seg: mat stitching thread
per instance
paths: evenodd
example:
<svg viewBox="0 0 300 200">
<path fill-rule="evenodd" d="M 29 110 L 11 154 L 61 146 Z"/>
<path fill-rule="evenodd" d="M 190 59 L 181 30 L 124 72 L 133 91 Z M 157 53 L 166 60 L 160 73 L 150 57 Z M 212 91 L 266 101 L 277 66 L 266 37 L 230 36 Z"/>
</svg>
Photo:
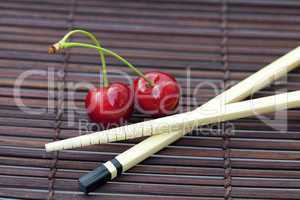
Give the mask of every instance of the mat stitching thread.
<svg viewBox="0 0 300 200">
<path fill-rule="evenodd" d="M 63 56 L 63 68 L 61 76 L 59 81 L 60 81 L 57 86 L 57 99 L 56 112 L 57 112 L 55 120 L 55 129 L 54 127 L 55 132 L 53 140 L 54 141 L 58 140 L 61 130 L 62 119 L 63 115 L 64 105 L 64 94 L 66 78 L 67 69 L 69 57 L 70 57 L 68 53 L 64 53 Z M 48 196 L 48 200 L 53 200 L 54 198 L 54 191 L 55 177 L 57 170 L 57 165 L 59 153 L 55 152 L 53 156 L 54 157 L 50 168 L 50 172 L 48 178 L 49 182 L 49 186 L 48 188 L 49 192 Z M 70 13 L 67 19 L 67 24 L 68 30 L 69 32 L 72 28 L 74 12 L 75 12 L 75 4 L 76 4 L 75 0 L 72 0 L 71 3 L 72 3 L 70 11 Z"/>
<path fill-rule="evenodd" d="M 223 149 L 224 153 L 223 157 L 224 161 L 223 165 L 224 171 L 224 186 L 225 190 L 224 197 L 225 200 L 230 200 L 232 199 L 231 194 L 232 189 L 231 182 L 231 162 L 230 155 L 231 151 L 229 146 L 230 140 L 230 132 L 231 130 L 227 123 L 224 123 L 224 125 L 222 129 L 223 135 L 222 140 L 223 138 Z M 222 38 L 221 45 L 222 59 L 224 74 L 223 80 L 224 88 L 225 90 L 229 88 L 229 86 L 228 82 L 230 78 L 230 75 L 228 59 L 228 49 L 227 45 L 228 41 L 227 20 L 227 15 L 228 9 L 227 4 L 227 0 L 222 0 L 222 24 L 221 22 Z"/>
</svg>

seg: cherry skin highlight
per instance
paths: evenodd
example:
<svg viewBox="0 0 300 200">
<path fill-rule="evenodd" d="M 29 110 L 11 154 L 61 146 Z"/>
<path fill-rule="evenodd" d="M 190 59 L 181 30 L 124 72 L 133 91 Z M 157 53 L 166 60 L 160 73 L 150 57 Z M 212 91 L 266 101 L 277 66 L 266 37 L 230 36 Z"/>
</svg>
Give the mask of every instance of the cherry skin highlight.
<svg viewBox="0 0 300 200">
<path fill-rule="evenodd" d="M 137 78 L 134 82 L 135 100 L 135 106 L 140 112 L 154 116 L 161 116 L 165 115 L 172 114 L 177 107 L 179 103 L 180 97 L 180 89 L 178 84 L 175 78 L 171 75 L 166 73 L 160 72 L 148 72 L 144 76 L 153 82 L 153 84 L 151 87 L 145 79 L 141 77 Z"/>
<path fill-rule="evenodd" d="M 129 119 L 132 113 L 133 109 L 133 94 L 132 90 L 129 85 L 122 83 L 113 83 L 106 87 L 96 88 L 90 89 L 85 99 L 85 106 L 87 110 L 90 119 L 94 122 L 107 126 L 114 124 L 119 124 L 125 120 Z"/>
</svg>

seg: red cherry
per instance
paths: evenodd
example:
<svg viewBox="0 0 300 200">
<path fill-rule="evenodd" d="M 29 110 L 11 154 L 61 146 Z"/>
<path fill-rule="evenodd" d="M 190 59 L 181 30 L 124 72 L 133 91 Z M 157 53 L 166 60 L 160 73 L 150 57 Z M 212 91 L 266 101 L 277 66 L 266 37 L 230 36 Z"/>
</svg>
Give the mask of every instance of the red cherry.
<svg viewBox="0 0 300 200">
<path fill-rule="evenodd" d="M 85 99 L 85 105 L 89 116 L 91 120 L 97 123 L 100 123 L 106 126 L 113 124 L 118 124 L 127 119 L 131 116 L 133 109 L 133 93 L 131 89 L 128 85 L 121 83 L 113 83 L 106 87 L 96 88 L 90 89 Z"/>
<path fill-rule="evenodd" d="M 170 114 L 177 108 L 180 98 L 180 89 L 178 84 L 175 78 L 171 75 L 166 73 L 158 72 L 150 72 L 145 74 L 145 77 L 152 81 L 155 84 L 151 87 L 148 82 L 144 78 L 140 77 L 134 81 L 135 97 L 135 105 L 140 112 L 153 115 L 154 116 L 158 116 Z"/>
</svg>

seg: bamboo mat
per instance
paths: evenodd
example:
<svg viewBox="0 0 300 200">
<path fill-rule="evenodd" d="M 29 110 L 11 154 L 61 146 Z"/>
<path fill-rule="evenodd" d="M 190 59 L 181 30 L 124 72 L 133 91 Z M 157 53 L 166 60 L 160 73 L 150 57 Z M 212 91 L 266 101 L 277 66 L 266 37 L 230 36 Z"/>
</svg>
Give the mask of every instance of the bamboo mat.
<svg viewBox="0 0 300 200">
<path fill-rule="evenodd" d="M 80 120 L 87 119 L 83 105 L 83 100 L 86 90 L 80 88 L 75 92 L 76 105 L 71 104 L 69 99 L 74 89 L 74 85 L 83 82 L 98 84 L 98 58 L 95 52 L 81 49 L 72 49 L 64 55 L 47 55 L 47 46 L 58 40 L 70 29 L 82 28 L 92 31 L 102 42 L 105 47 L 110 48 L 126 58 L 144 71 L 161 70 L 174 74 L 184 89 L 181 105 L 185 111 L 205 102 L 216 94 L 214 88 L 219 92 L 249 75 L 300 44 L 300 0 L 185 0 L 152 0 L 148 1 L 120 0 L 113 1 L 105 0 L 68 0 L 64 1 L 12 0 L 0 2 L 0 168 L 0 199 L 156 199 L 189 200 L 254 199 L 258 200 L 275 199 L 300 199 L 300 141 L 299 122 L 300 110 L 297 109 L 266 116 L 258 118 L 253 117 L 229 122 L 213 128 L 219 134 L 206 134 L 206 129 L 195 131 L 148 159 L 113 181 L 106 184 L 88 197 L 79 192 L 77 181 L 78 177 L 134 145 L 138 140 L 119 143 L 95 146 L 80 150 L 65 151 L 58 153 L 46 153 L 43 147 L 46 142 L 79 135 Z M 266 96 L 280 91 L 300 89 L 300 70 L 295 70 L 284 79 L 276 82 L 255 96 Z M 13 91 L 15 82 L 25 72 L 33 72 L 37 73 L 28 76 L 21 85 L 21 101 L 27 106 L 43 114 L 23 112 L 24 107 L 17 106 Z M 130 72 L 127 68 L 109 57 L 110 81 L 122 79 L 118 71 Z M 135 113 L 131 122 L 143 121 L 147 116 Z M 48 84 L 49 78 L 55 79 L 55 84 Z M 197 102 L 193 101 L 196 96 Z"/>
</svg>

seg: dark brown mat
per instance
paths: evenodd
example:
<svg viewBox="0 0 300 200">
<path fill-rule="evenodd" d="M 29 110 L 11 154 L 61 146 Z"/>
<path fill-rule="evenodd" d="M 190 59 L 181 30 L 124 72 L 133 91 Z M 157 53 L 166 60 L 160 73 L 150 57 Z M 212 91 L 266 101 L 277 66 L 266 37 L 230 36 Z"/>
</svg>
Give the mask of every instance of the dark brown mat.
<svg viewBox="0 0 300 200">
<path fill-rule="evenodd" d="M 81 49 L 73 49 L 65 55 L 47 55 L 47 46 L 58 39 L 69 30 L 80 27 L 92 31 L 101 39 L 104 46 L 117 52 L 145 71 L 156 70 L 163 70 L 174 74 L 183 87 L 183 97 L 182 106 L 185 110 L 196 106 L 192 96 L 195 89 L 201 84 L 194 96 L 197 100 L 196 104 L 201 104 L 216 95 L 209 83 L 217 87 L 218 92 L 244 78 L 300 44 L 300 1 L 294 0 L 200 0 L 149 0 L 115 0 L 74 0 L 64 1 L 12 0 L 0 2 L 0 179 L 0 197 L 11 199 L 161 199 L 179 200 L 264 199 L 300 199 L 300 155 L 299 110 L 277 113 L 263 120 L 254 117 L 230 122 L 214 128 L 221 130 L 220 134 L 206 134 L 206 129 L 199 130 L 170 146 L 113 181 L 98 189 L 97 192 L 88 197 L 79 192 L 77 178 L 95 167 L 100 163 L 111 159 L 139 141 L 127 141 L 123 143 L 103 145 L 86 148 L 82 151 L 65 151 L 58 154 L 45 153 L 43 146 L 46 142 L 79 135 L 78 127 L 80 120 L 87 119 L 83 107 L 83 100 L 86 90 L 77 90 L 75 97 L 79 109 L 75 109 L 68 99 L 72 93 L 72 84 L 87 82 L 98 84 L 98 58 L 95 52 Z M 300 71 L 296 69 L 285 78 L 276 82 L 255 96 L 263 96 L 282 91 L 299 89 Z M 39 70 L 24 80 L 21 89 L 22 100 L 24 104 L 44 114 L 27 114 L 17 106 L 13 88 L 18 76 L 30 70 Z M 114 59 L 109 58 L 110 80 L 121 80 L 117 70 L 130 71 Z M 54 73 L 55 85 L 49 86 L 45 72 Z M 131 122 L 143 120 L 146 116 L 136 113 Z M 234 126 L 234 132 L 230 132 L 230 126 Z"/>
</svg>

